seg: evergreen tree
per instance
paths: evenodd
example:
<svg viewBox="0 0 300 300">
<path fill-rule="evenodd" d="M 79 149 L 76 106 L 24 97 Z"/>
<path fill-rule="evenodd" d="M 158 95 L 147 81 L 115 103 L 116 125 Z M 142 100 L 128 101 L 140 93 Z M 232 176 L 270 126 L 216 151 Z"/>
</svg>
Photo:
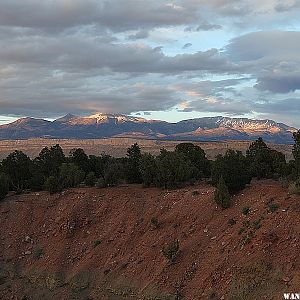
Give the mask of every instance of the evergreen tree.
<svg viewBox="0 0 300 300">
<path fill-rule="evenodd" d="M 104 182 L 105 186 L 115 186 L 119 184 L 121 180 L 122 176 L 122 166 L 116 160 L 112 159 L 111 159 L 107 166 L 106 165 L 104 176 Z"/>
<path fill-rule="evenodd" d="M 293 154 L 295 161 L 295 165 L 296 171 L 299 176 L 300 172 L 300 130 L 299 130 L 293 134 L 293 137 L 295 142 L 293 148 Z"/>
<path fill-rule="evenodd" d="M 97 179 L 94 172 L 89 172 L 86 176 L 85 180 L 85 184 L 92 187 L 96 185 L 95 184 Z"/>
<path fill-rule="evenodd" d="M 191 165 L 197 168 L 198 172 L 195 172 L 195 177 L 198 177 L 194 179 L 197 179 L 203 177 L 208 177 L 210 174 L 210 164 L 203 149 L 197 145 L 195 145 L 192 143 L 181 143 L 177 145 L 176 144 L 175 151 L 184 155 L 186 159 L 190 161 Z"/>
<path fill-rule="evenodd" d="M 97 178 L 105 176 L 104 175 L 104 170 L 106 163 L 106 162 L 110 157 L 110 156 L 102 154 L 101 156 L 90 155 L 89 158 L 90 172 L 93 172 Z M 107 160 L 106 158 L 107 156 Z"/>
<path fill-rule="evenodd" d="M 221 176 L 218 183 L 217 187 L 214 194 L 214 198 L 217 204 L 218 205 L 224 209 L 229 207 L 230 205 L 230 195 L 228 189 L 224 180 L 222 176 Z"/>
<path fill-rule="evenodd" d="M 61 165 L 59 175 L 60 182 L 62 187 L 65 188 L 70 188 L 78 186 L 84 179 L 85 175 L 85 174 L 78 166 L 72 163 L 65 163 Z"/>
<path fill-rule="evenodd" d="M 83 171 L 86 173 L 87 173 L 91 170 L 89 158 L 86 154 L 83 149 L 79 148 L 75 149 L 72 149 L 70 152 L 70 162 L 76 165 Z"/>
<path fill-rule="evenodd" d="M 251 175 L 249 171 L 248 163 L 246 158 L 241 151 L 227 150 L 224 156 L 218 155 L 213 163 L 212 168 L 212 180 L 214 185 L 217 185 L 221 177 L 222 176 L 227 186 L 230 193 L 238 192 L 244 188 L 251 180 Z"/>
<path fill-rule="evenodd" d="M 42 173 L 38 170 L 33 169 L 32 172 L 32 177 L 29 179 L 28 184 L 29 188 L 34 191 L 39 191 L 43 190 L 46 178 Z"/>
<path fill-rule="evenodd" d="M 52 194 L 57 193 L 62 191 L 62 186 L 58 177 L 54 176 L 51 176 L 46 180 L 45 185 L 45 189 L 51 193 L 49 194 Z"/>
<path fill-rule="evenodd" d="M 25 154 L 21 151 L 17 151 L 17 150 L 7 156 L 2 162 L 2 171 L 8 175 L 10 183 L 11 188 L 16 191 L 20 192 L 29 186 L 29 181 L 31 177 L 31 166 L 32 162 L 30 158 Z"/>
<path fill-rule="evenodd" d="M 9 190 L 9 179 L 7 175 L 3 173 L 0 173 L 0 200 L 3 200 L 7 194 Z"/>
<path fill-rule="evenodd" d="M 136 143 L 131 146 L 131 147 L 127 149 L 127 166 L 126 175 L 128 183 L 141 183 L 142 181 L 140 170 L 140 165 L 142 157 L 141 151 L 139 145 Z"/>
<path fill-rule="evenodd" d="M 169 151 L 162 149 L 160 155 L 156 159 L 156 167 L 157 169 L 155 182 L 158 187 L 171 188 L 178 187 L 190 181 L 192 177 L 193 171 L 193 167 L 190 162 L 191 161 L 186 160 L 185 156 L 181 153 Z"/>
<path fill-rule="evenodd" d="M 66 158 L 62 149 L 57 143 L 55 146 L 51 146 L 50 149 L 48 147 L 44 147 L 39 154 L 34 160 L 35 170 L 36 168 L 36 173 L 44 174 L 45 178 L 46 178 L 52 175 L 54 176 L 58 176 L 59 170 L 59 168 L 62 164 L 66 162 Z"/>
<path fill-rule="evenodd" d="M 284 168 L 285 163 L 286 165 L 285 156 L 281 153 L 268 147 L 264 142 L 262 138 L 259 138 L 249 146 L 249 148 L 247 151 L 246 156 L 248 160 L 250 169 L 251 175 L 259 179 L 264 178 L 271 178 L 275 173 L 279 174 L 283 174 Z"/>
<path fill-rule="evenodd" d="M 142 181 L 145 187 L 149 187 L 153 184 L 154 184 L 156 176 L 157 176 L 157 170 L 156 166 L 155 157 L 152 155 L 148 153 L 146 153 L 142 155 L 142 156 L 140 164 L 140 170 Z"/>
</svg>

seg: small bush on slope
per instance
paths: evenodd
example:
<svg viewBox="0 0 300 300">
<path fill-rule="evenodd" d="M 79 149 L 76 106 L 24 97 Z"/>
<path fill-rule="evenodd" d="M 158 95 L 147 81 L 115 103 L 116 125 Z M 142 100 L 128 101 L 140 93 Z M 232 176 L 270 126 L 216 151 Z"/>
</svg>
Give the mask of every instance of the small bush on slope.
<svg viewBox="0 0 300 300">
<path fill-rule="evenodd" d="M 217 204 L 218 205 L 224 209 L 229 207 L 230 205 L 230 195 L 227 187 L 223 178 L 224 177 L 221 177 L 217 186 L 217 188 L 214 195 L 214 198 Z"/>
<path fill-rule="evenodd" d="M 162 252 L 165 257 L 171 262 L 174 262 L 177 255 L 179 251 L 179 242 L 178 240 L 174 240 L 165 247 L 163 248 Z"/>
</svg>

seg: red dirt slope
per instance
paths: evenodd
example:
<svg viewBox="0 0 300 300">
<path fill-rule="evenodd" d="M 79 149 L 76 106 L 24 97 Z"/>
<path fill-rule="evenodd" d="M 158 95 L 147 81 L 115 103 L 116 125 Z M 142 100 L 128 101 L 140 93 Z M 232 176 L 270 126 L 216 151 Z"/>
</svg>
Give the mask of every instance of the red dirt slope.
<svg viewBox="0 0 300 300">
<path fill-rule="evenodd" d="M 51 196 L 44 192 L 9 197 L 0 204 L 0 299 L 183 299 L 283 299 L 283 291 L 300 292 L 300 268 L 299 244 L 300 198 L 291 195 L 277 182 L 263 181 L 254 183 L 233 199 L 234 203 L 230 209 L 222 210 L 216 207 L 213 200 L 214 187 L 204 184 L 177 190 L 144 189 L 139 186 L 125 186 L 104 189 L 88 188 L 75 189 Z M 161 250 L 174 239 L 179 239 L 180 252 L 173 264 L 168 263 Z M 159 224 L 158 229 L 150 223 L 152 217 L 157 217 Z M 246 217 L 241 211 L 246 207 L 250 207 L 250 212 Z"/>
</svg>

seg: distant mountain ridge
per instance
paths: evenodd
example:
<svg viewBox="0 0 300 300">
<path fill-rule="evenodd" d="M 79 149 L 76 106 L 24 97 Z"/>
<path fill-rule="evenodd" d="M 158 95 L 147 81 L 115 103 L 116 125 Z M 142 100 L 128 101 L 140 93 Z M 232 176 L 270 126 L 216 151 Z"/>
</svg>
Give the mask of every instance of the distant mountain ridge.
<svg viewBox="0 0 300 300">
<path fill-rule="evenodd" d="M 120 137 L 140 138 L 147 139 L 207 141 L 234 140 L 253 140 L 261 136 L 267 142 L 290 144 L 288 143 L 293 143 L 292 133 L 298 129 L 270 120 L 254 120 L 245 118 L 213 117 L 207 117 L 185 120 L 175 123 L 157 120 L 148 120 L 143 118 L 123 115 L 98 113 L 90 116 L 84 117 L 77 116 L 70 114 L 52 121 L 27 117 L 19 119 L 11 123 L 0 126 L 0 140 L 8 139 L 11 140 L 18 139 L 41 138 L 82 139 L 90 139 Z"/>
</svg>

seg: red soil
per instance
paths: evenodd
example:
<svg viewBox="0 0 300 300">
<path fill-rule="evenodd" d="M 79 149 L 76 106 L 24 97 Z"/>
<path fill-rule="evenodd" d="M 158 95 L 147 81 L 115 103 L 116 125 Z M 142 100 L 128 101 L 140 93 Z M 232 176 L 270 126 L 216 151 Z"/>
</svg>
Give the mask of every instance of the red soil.
<svg viewBox="0 0 300 300">
<path fill-rule="evenodd" d="M 52 196 L 44 192 L 10 196 L 0 204 L 0 299 L 181 299 L 179 293 L 185 299 L 283 299 L 283 292 L 300 292 L 300 258 L 299 254 L 300 210 L 300 199 L 288 193 L 277 181 L 254 182 L 241 193 L 233 198 L 233 206 L 225 210 L 218 209 L 213 200 L 214 188 L 206 184 L 169 191 L 154 188 L 144 189 L 140 186 L 124 186 L 103 189 L 91 188 L 74 189 Z M 168 262 L 162 253 L 163 247 L 175 239 L 179 239 L 180 251 L 173 264 Z M 160 226 L 156 229 L 151 222 L 152 217 L 157 217 Z M 250 213 L 246 216 L 242 214 L 243 207 L 250 207 Z M 237 224 L 229 224 L 229 219 L 234 219 Z"/>
</svg>

